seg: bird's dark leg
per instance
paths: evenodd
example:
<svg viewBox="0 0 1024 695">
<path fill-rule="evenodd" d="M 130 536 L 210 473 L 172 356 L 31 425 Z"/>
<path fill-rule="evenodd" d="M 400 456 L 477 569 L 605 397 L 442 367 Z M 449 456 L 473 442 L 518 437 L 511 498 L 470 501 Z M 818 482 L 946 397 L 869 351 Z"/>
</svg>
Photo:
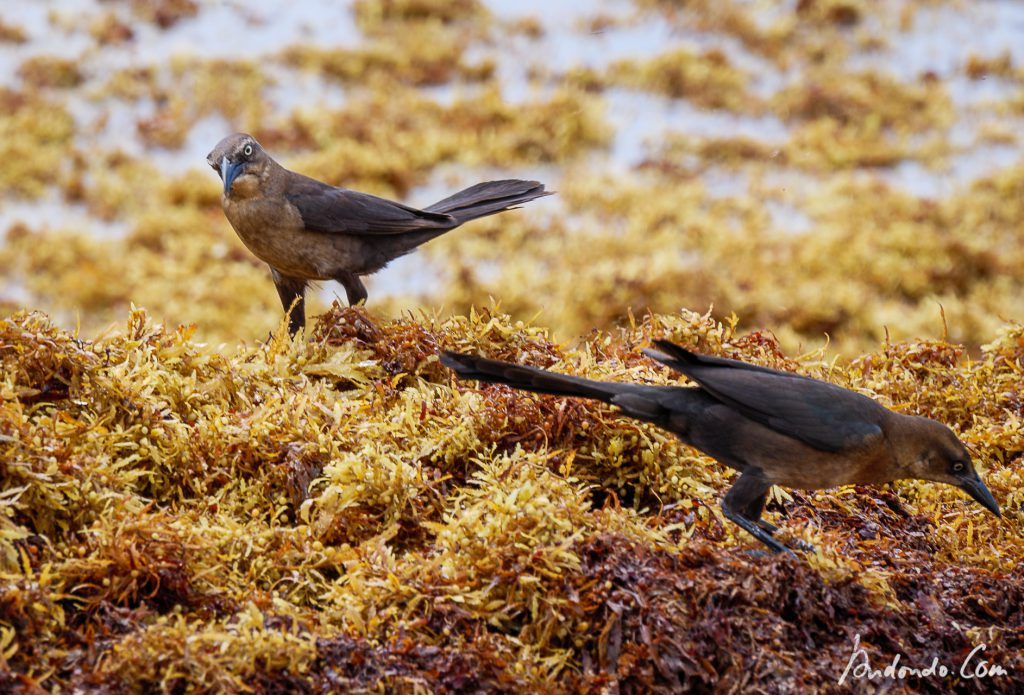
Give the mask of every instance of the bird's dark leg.
<svg viewBox="0 0 1024 695">
<path fill-rule="evenodd" d="M 354 306 L 361 302 L 366 300 L 368 296 L 367 290 L 360 279 L 356 274 L 348 272 L 343 272 L 335 276 L 335 280 L 342 284 L 346 291 L 349 306 Z"/>
<path fill-rule="evenodd" d="M 768 534 L 773 535 L 779 530 L 777 526 L 760 518 L 761 517 L 768 494 L 767 492 L 757 499 L 751 502 L 749 506 L 743 511 L 744 516 L 754 521 L 761 528 L 765 530 Z M 794 539 L 789 542 L 789 545 L 802 551 L 809 552 L 816 550 L 814 546 L 800 539 Z"/>
<path fill-rule="evenodd" d="M 757 523 L 771 484 L 755 474 L 743 473 L 723 499 L 722 509 L 726 517 L 741 527 L 775 552 L 785 552 L 795 556 L 791 550 L 771 536 L 771 533 Z M 757 517 L 752 519 L 746 514 L 756 509 Z"/>
<path fill-rule="evenodd" d="M 763 494 L 752 500 L 742 511 L 743 515 L 753 521 L 768 533 L 773 535 L 778 531 L 778 527 L 762 519 L 761 517 L 768 495 L 768 489 Z"/>
<path fill-rule="evenodd" d="M 294 335 L 304 328 L 305 321 L 304 293 L 306 285 L 306 281 L 302 279 L 286 276 L 271 268 L 272 276 L 285 312 L 289 319 L 289 334 Z"/>
</svg>

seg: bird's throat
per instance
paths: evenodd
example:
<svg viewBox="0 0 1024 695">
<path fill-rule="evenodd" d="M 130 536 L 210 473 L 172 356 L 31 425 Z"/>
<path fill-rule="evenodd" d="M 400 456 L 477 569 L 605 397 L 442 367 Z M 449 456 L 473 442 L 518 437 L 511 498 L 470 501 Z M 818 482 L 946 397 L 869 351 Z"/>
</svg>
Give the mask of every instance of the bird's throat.
<svg viewBox="0 0 1024 695">
<path fill-rule="evenodd" d="M 246 174 L 238 177 L 234 180 L 230 189 L 226 195 L 227 198 L 235 200 L 243 200 L 252 198 L 259 194 L 259 182 L 256 176 L 250 174 Z"/>
</svg>

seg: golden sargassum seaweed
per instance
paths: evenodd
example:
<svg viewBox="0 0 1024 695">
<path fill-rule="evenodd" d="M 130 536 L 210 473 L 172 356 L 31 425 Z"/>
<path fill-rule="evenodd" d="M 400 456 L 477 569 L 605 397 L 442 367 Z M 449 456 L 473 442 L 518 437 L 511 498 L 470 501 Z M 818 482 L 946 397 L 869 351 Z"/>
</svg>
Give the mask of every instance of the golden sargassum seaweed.
<svg viewBox="0 0 1024 695">
<path fill-rule="evenodd" d="M 0 638 L 7 686 L 238 689 L 548 687 L 556 676 L 567 691 L 613 683 L 632 689 L 754 682 L 831 683 L 850 654 L 844 630 L 889 637 L 868 644 L 872 658 L 890 659 L 892 651 L 916 652 L 921 643 L 948 662 L 982 639 L 988 659 L 1021 670 L 1022 496 L 1021 364 L 1024 327 L 1008 323 L 975 361 L 956 346 L 938 342 L 888 344 L 849 363 L 821 352 L 787 357 L 769 333 L 738 334 L 733 324 L 690 312 L 648 316 L 618 331 L 595 333 L 571 347 L 553 343 L 548 333 L 491 308 L 444 320 L 426 315 L 383 321 L 361 309 L 333 308 L 319 319 L 307 341 L 284 338 L 222 354 L 193 341 L 191 328 L 165 329 L 134 310 L 123 332 L 94 342 L 76 338 L 38 313 L 18 313 L 0 322 Z M 663 336 L 702 351 L 810 374 L 865 393 L 898 410 L 936 417 L 959 430 L 1006 515 L 1000 522 L 944 486 L 915 483 L 814 493 L 778 490 L 769 506 L 789 537 L 808 540 L 821 549 L 799 562 L 751 557 L 749 539 L 724 522 L 717 505 L 733 474 L 655 427 L 628 420 L 599 405 L 455 382 L 436 360 L 438 349 L 467 350 L 603 379 L 675 383 L 676 377 L 642 356 L 637 348 Z M 791 675 L 746 666 L 752 633 L 763 653 L 793 664 Z"/>
</svg>

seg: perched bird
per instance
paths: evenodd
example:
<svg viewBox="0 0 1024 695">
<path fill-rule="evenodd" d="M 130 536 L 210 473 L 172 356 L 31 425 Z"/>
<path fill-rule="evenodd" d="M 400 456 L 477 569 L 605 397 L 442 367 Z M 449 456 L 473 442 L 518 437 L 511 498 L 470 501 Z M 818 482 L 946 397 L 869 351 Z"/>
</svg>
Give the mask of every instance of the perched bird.
<svg viewBox="0 0 1024 695">
<path fill-rule="evenodd" d="M 471 220 L 503 211 L 547 194 L 543 184 L 534 181 L 504 180 L 479 183 L 421 210 L 368 194 L 336 187 L 288 170 L 272 159 L 252 136 L 240 132 L 222 139 L 206 158 L 223 182 L 222 207 L 229 221 L 247 248 L 268 264 L 285 312 L 289 312 L 289 331 L 294 334 L 305 324 L 304 291 L 310 280 L 336 280 L 344 286 L 350 306 L 366 299 L 367 292 L 359 276 L 377 272 L 393 259 L 413 251 L 419 245 Z"/>
<path fill-rule="evenodd" d="M 626 415 L 656 424 L 676 434 L 683 441 L 741 473 L 722 501 L 723 513 L 774 551 L 792 552 L 772 536 L 778 528 L 760 519 L 771 485 L 813 490 L 849 484 L 880 484 L 911 477 L 956 485 L 996 516 L 1001 515 L 996 501 L 974 469 L 968 451 L 951 430 L 935 420 L 893 412 L 865 396 L 816 379 L 732 360 L 693 353 L 663 339 L 655 344 L 664 352 L 644 350 L 645 354 L 690 378 L 699 388 L 600 382 L 471 355 L 444 352 L 440 361 L 463 378 L 502 384 L 540 393 L 596 399 L 618 406 Z"/>
</svg>

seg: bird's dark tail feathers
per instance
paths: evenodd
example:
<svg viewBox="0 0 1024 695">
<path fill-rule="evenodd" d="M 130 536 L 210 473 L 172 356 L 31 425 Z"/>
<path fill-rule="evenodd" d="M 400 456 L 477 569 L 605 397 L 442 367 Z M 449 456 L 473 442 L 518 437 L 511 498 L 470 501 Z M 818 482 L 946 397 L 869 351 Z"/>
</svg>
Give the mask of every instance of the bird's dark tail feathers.
<svg viewBox="0 0 1024 695">
<path fill-rule="evenodd" d="M 681 389 L 677 387 L 615 382 L 603 382 L 551 372 L 542 369 L 465 354 L 443 352 L 440 359 L 442 364 L 456 372 L 462 378 L 501 384 L 524 390 L 553 395 L 594 399 L 617 406 L 627 415 L 666 426 L 669 418 L 706 407 L 709 397 L 700 389 Z M 673 421 L 677 432 L 682 425 L 679 421 Z"/>
<path fill-rule="evenodd" d="M 426 211 L 451 215 L 461 224 L 474 219 L 506 210 L 540 197 L 551 195 L 541 182 L 511 179 L 487 182 L 476 184 L 423 209 Z"/>
<path fill-rule="evenodd" d="M 609 382 L 600 382 L 582 378 L 550 372 L 545 370 L 477 356 L 446 351 L 441 354 L 441 363 L 456 372 L 461 378 L 508 385 L 519 389 L 552 395 L 584 397 L 609 402 L 617 395 L 627 392 L 634 385 Z"/>
</svg>

